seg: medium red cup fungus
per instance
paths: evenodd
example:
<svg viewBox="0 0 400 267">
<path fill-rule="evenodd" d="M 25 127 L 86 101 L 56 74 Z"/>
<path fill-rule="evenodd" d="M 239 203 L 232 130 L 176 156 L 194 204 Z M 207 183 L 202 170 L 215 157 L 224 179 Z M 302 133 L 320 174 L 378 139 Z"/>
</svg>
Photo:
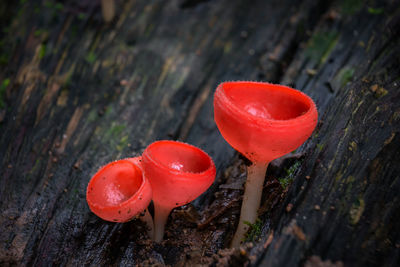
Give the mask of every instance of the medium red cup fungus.
<svg viewBox="0 0 400 267">
<path fill-rule="evenodd" d="M 152 190 L 149 181 L 143 176 L 141 168 L 137 165 L 140 161 L 139 157 L 130 159 L 120 160 L 108 164 L 101 168 L 91 179 L 87 187 L 86 198 L 88 204 L 91 211 L 104 220 L 114 222 L 126 222 L 141 214 L 142 219 L 147 223 L 149 236 L 153 237 L 153 224 L 151 216 L 147 209 L 152 197 Z"/>
<path fill-rule="evenodd" d="M 285 86 L 258 82 L 224 82 L 218 86 L 214 96 L 214 118 L 218 128 L 225 140 L 234 148 L 246 156 L 253 164 L 248 167 L 248 171 L 239 224 L 231 244 L 232 247 L 238 247 L 242 241 L 249 227 L 247 223 L 254 224 L 257 218 L 257 212 L 261 199 L 266 170 L 269 162 L 294 150 L 310 137 L 317 123 L 318 115 L 315 104 L 310 97 L 299 91 Z"/>
<path fill-rule="evenodd" d="M 142 165 L 145 176 L 150 182 L 153 192 L 153 201 L 155 209 L 155 216 L 154 220 L 155 226 L 155 241 L 158 242 L 162 241 L 164 233 L 164 228 L 169 214 L 173 208 L 187 204 L 199 196 L 208 189 L 215 179 L 216 169 L 211 157 L 200 149 L 194 146 L 185 143 L 174 141 L 156 141 L 148 146 L 142 154 Z"/>
</svg>

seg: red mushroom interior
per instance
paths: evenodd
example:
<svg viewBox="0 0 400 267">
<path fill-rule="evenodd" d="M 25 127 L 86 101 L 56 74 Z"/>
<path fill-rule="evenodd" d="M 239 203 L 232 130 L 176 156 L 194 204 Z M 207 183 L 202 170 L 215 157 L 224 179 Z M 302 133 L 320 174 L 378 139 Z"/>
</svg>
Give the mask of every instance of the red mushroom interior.
<svg viewBox="0 0 400 267">
<path fill-rule="evenodd" d="M 207 155 L 203 153 L 195 148 L 190 146 L 186 146 L 183 144 L 175 142 L 169 143 L 164 143 L 160 145 L 153 145 L 151 148 L 151 153 L 155 159 L 157 157 L 157 162 L 171 169 L 175 169 L 184 172 L 199 173 L 205 171 L 210 168 L 210 160 Z"/>
<path fill-rule="evenodd" d="M 252 115 L 255 116 L 267 119 L 280 120 L 286 120 L 293 119 L 306 113 L 310 108 L 309 100 L 299 92 L 296 92 L 288 88 L 282 87 L 277 88 L 271 84 L 267 91 L 264 84 L 262 85 L 255 83 L 248 84 L 244 83 L 225 83 L 223 88 L 227 96 L 240 108 L 245 110 Z"/>
<path fill-rule="evenodd" d="M 127 200 L 137 192 L 141 185 L 143 179 L 141 173 L 133 166 L 128 162 L 118 162 L 118 168 L 112 168 L 112 164 L 106 167 L 95 176 L 89 186 L 90 193 L 89 197 L 92 202 L 102 206 L 115 206 Z"/>
</svg>

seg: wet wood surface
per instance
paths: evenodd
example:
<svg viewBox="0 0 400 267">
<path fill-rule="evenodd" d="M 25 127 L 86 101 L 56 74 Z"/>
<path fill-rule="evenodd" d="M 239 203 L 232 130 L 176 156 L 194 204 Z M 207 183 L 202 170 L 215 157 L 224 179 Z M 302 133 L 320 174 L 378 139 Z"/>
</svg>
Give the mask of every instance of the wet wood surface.
<svg viewBox="0 0 400 267">
<path fill-rule="evenodd" d="M 199 214 L 214 206 L 223 213 L 197 219 L 198 231 L 219 231 L 222 241 L 207 248 L 204 256 L 214 260 L 212 264 L 268 266 L 370 266 L 398 266 L 400 259 L 400 89 L 400 16 L 399 1 L 292 1 L 286 0 L 274 1 L 117 1 L 117 15 L 111 23 L 104 23 L 98 1 L 18 1 L 5 3 L 1 8 L 0 83 L 0 265 L 142 265 L 140 225 L 137 221 L 121 224 L 106 223 L 90 212 L 84 199 L 88 181 L 98 168 L 110 161 L 140 154 L 147 145 L 158 139 L 180 140 L 199 146 L 213 157 L 218 170 L 216 183 L 191 206 Z M 235 261 L 234 252 L 223 259 L 222 252 L 233 232 L 232 228 L 209 229 L 211 222 L 229 209 L 239 209 L 241 186 L 225 183 L 226 174 L 231 166 L 244 165 L 233 149 L 223 140 L 214 123 L 212 103 L 213 93 L 218 83 L 227 80 L 259 80 L 290 85 L 310 95 L 317 104 L 320 117 L 317 128 L 311 138 L 288 159 L 274 162 L 269 170 L 260 219 L 260 233 L 242 253 L 244 260 Z M 153 244 L 147 252 L 161 264 L 181 266 L 188 262 L 185 253 Z M 218 207 L 215 196 L 227 192 L 229 205 Z M 277 195 L 278 202 L 269 207 L 270 195 Z M 174 227 L 171 219 L 166 229 Z M 277 179 L 281 184 L 274 190 Z"/>
</svg>

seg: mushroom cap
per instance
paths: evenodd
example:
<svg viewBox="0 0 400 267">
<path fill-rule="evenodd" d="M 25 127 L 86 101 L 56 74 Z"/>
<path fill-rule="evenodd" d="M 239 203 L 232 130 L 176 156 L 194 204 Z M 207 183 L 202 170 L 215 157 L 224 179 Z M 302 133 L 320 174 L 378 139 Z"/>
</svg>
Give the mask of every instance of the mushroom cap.
<svg viewBox="0 0 400 267">
<path fill-rule="evenodd" d="M 91 211 L 101 218 L 108 221 L 115 222 L 124 222 L 128 221 L 146 209 L 151 200 L 152 194 L 152 190 L 148 181 L 142 173 L 141 168 L 129 160 L 125 159 L 109 163 L 100 169 L 91 179 L 88 185 L 86 195 L 87 202 Z"/>
<path fill-rule="evenodd" d="M 218 128 L 226 141 L 234 148 L 243 154 L 253 162 L 269 162 L 294 150 L 307 140 L 313 131 L 317 123 L 318 115 L 315 104 L 311 98 L 305 94 L 297 90 L 285 86 L 259 82 L 224 82 L 218 86 L 214 95 L 214 118 Z"/>
<path fill-rule="evenodd" d="M 149 145 L 142 154 L 142 165 L 145 176 L 150 182 L 153 192 L 153 201 L 158 205 L 171 208 L 184 205 L 195 199 L 208 189 L 215 179 L 216 169 L 214 163 L 209 155 L 197 147 L 182 142 L 162 140 L 163 141 L 157 141 Z"/>
<path fill-rule="evenodd" d="M 136 156 L 138 157 L 126 158 L 124 159 L 127 160 L 133 163 L 134 164 L 143 172 L 142 165 L 141 160 L 142 162 L 142 157 L 140 156 Z"/>
</svg>

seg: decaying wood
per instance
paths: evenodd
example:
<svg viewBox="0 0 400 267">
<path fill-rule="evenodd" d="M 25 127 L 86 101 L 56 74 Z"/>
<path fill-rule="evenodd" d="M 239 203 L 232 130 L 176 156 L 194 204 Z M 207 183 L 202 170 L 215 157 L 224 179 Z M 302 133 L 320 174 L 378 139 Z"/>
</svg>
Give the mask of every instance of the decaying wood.
<svg viewBox="0 0 400 267">
<path fill-rule="evenodd" d="M 152 255 L 156 262 L 172 265 L 192 264 L 196 258 L 209 258 L 202 264 L 215 264 L 269 266 L 398 266 L 400 259 L 400 90 L 400 13 L 398 1 L 378 1 L 365 4 L 361 1 L 227 1 L 116 1 L 116 17 L 109 23 L 103 23 L 100 1 L 37 1 L 10 2 L 1 6 L 0 82 L 0 265 L 145 265 L 143 258 Z M 199 229 L 194 225 L 191 231 L 200 231 L 208 246 L 185 257 L 190 244 L 174 249 L 167 244 L 176 237 L 167 235 L 167 243 L 157 245 L 143 242 L 143 226 L 136 221 L 123 224 L 106 223 L 90 213 L 85 200 L 86 186 L 92 174 L 101 166 L 110 161 L 139 154 L 151 142 L 158 139 L 178 139 L 201 147 L 212 156 L 219 171 L 215 185 L 192 205 L 201 213 L 225 196 L 228 204 L 240 198 L 241 190 L 223 184 L 232 182 L 224 172 L 228 167 L 241 162 L 219 133 L 213 120 L 212 97 L 217 84 L 225 80 L 261 80 L 291 85 L 307 93 L 316 101 L 320 117 L 316 132 L 297 152 L 301 155 L 275 165 L 267 179 L 291 179 L 286 190 L 266 188 L 264 194 L 275 194 L 278 204 L 265 197 L 261 236 L 238 251 L 223 250 L 232 235 L 232 227 L 213 230 L 211 224 L 224 215 L 216 212 L 198 221 Z M 222 211 L 233 215 L 228 225 L 236 224 L 239 205 L 231 205 Z M 178 230 L 171 220 L 167 228 Z M 170 218 L 179 218 L 179 212 Z"/>
</svg>

